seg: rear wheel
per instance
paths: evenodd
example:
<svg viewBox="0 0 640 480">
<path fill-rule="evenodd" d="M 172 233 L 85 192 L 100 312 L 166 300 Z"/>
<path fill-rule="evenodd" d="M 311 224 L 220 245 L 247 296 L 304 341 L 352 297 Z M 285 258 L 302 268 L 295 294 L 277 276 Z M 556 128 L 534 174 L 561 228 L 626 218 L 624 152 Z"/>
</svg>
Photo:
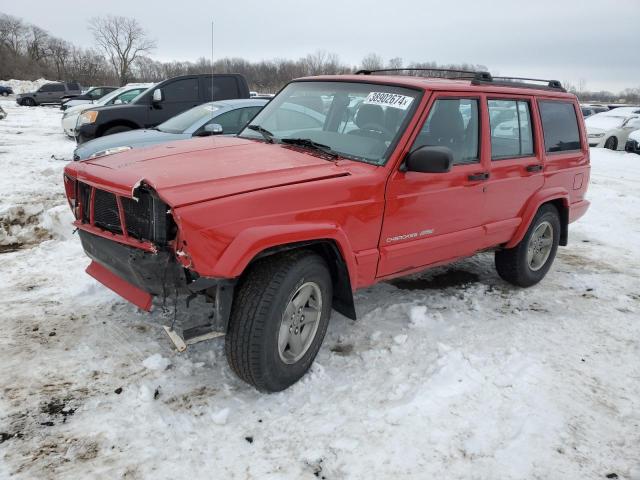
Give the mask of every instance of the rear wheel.
<svg viewBox="0 0 640 480">
<path fill-rule="evenodd" d="M 236 293 L 225 343 L 225 352 L 230 367 L 241 379 L 262 391 L 273 392 L 284 390 L 297 381 L 307 372 L 318 352 L 325 334 L 331 313 L 332 285 L 330 273 L 323 258 L 310 251 L 299 251 L 266 258 L 257 262 L 239 283 Z"/>
<path fill-rule="evenodd" d="M 606 141 L 604 145 L 604 148 L 613 150 L 617 150 L 617 146 L 618 142 L 616 137 L 609 137 Z"/>
<path fill-rule="evenodd" d="M 132 128 L 127 126 L 119 125 L 120 126 L 115 126 L 108 129 L 104 132 L 103 136 L 119 133 L 132 130 Z"/>
<path fill-rule="evenodd" d="M 498 250 L 495 254 L 495 263 L 497 271 L 501 278 L 512 284 L 523 287 L 531 286 L 542 280 L 550 268 L 554 260 L 559 242 L 561 225 L 558 210 L 552 205 L 548 204 L 542 206 L 538 211 L 524 237 L 520 243 L 513 248 Z"/>
<path fill-rule="evenodd" d="M 6 97 L 8 96 L 8 92 L 4 91 L 3 93 L 2 91 L 2 96 Z"/>
</svg>

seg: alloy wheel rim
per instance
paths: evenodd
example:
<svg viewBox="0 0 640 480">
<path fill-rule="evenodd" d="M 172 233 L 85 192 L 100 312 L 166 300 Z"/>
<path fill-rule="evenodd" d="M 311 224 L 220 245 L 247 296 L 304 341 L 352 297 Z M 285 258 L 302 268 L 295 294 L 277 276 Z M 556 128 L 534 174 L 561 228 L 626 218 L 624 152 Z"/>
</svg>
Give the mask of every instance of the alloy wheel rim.
<svg viewBox="0 0 640 480">
<path fill-rule="evenodd" d="M 306 282 L 299 287 L 290 298 L 283 314 L 278 336 L 278 348 L 280 359 L 286 364 L 293 364 L 300 360 L 310 348 L 319 326 L 322 312 L 322 294 L 319 286 L 314 282 Z"/>
<path fill-rule="evenodd" d="M 548 221 L 544 221 L 537 226 L 530 238 L 527 250 L 527 262 L 531 270 L 536 271 L 540 270 L 546 263 L 551 253 L 553 242 L 553 227 Z"/>
</svg>

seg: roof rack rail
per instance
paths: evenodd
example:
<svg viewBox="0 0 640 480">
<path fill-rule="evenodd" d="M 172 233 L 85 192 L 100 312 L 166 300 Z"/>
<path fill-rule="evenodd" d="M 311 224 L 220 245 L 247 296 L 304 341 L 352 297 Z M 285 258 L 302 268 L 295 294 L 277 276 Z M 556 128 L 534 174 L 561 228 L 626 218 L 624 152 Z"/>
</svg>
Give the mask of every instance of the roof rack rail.
<svg viewBox="0 0 640 480">
<path fill-rule="evenodd" d="M 454 79 L 477 79 L 485 81 L 491 81 L 491 74 L 488 72 L 481 72 L 475 71 L 454 69 L 438 68 L 389 68 L 385 69 L 363 69 L 356 71 L 356 75 L 369 75 L 374 73 L 387 72 L 409 71 L 428 72 L 438 72 L 455 74 L 457 75 L 443 77 L 441 78 Z"/>
<path fill-rule="evenodd" d="M 484 79 L 474 78 L 471 83 L 476 85 L 481 84 L 485 84 L 489 83 L 494 85 L 521 88 L 528 88 L 566 92 L 560 81 L 556 80 L 538 79 L 536 78 L 520 77 L 496 76 L 486 80 Z M 531 82 L 539 82 L 537 83 L 529 83 Z"/>
<path fill-rule="evenodd" d="M 560 81 L 522 77 L 492 76 L 489 72 L 440 68 L 388 68 L 386 69 L 363 69 L 356 71 L 356 75 L 370 75 L 374 73 L 387 72 L 412 71 L 425 72 L 439 72 L 452 74 L 456 75 L 441 77 L 449 79 L 470 79 L 473 85 L 490 84 L 500 86 L 560 91 L 566 92 Z"/>
</svg>

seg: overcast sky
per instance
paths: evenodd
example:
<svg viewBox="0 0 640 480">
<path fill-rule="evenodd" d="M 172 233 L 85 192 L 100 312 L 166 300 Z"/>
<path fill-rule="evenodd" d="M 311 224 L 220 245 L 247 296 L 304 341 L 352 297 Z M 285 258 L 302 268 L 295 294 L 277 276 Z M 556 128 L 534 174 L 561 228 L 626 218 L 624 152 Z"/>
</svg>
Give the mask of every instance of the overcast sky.
<svg viewBox="0 0 640 480">
<path fill-rule="evenodd" d="M 214 21 L 214 57 L 235 56 L 255 60 L 276 58 L 298 58 L 319 49 L 337 53 L 343 62 L 356 66 L 367 53 L 374 52 L 385 58 L 402 57 L 406 65 L 412 61 L 463 62 L 486 65 L 493 74 L 543 77 L 568 81 L 576 85 L 583 80 L 589 90 L 604 89 L 618 91 L 628 87 L 640 88 L 640 0 L 438 0 L 396 0 L 389 2 L 353 0 L 269 0 L 222 1 L 166 0 L 146 1 L 124 0 L 91 1 L 7 0 L 0 8 L 2 12 L 18 16 L 78 45 L 91 47 L 93 40 L 87 28 L 87 21 L 91 16 L 111 14 L 135 17 L 157 42 L 158 47 L 152 56 L 161 60 L 193 60 L 211 55 L 211 21 Z"/>
</svg>

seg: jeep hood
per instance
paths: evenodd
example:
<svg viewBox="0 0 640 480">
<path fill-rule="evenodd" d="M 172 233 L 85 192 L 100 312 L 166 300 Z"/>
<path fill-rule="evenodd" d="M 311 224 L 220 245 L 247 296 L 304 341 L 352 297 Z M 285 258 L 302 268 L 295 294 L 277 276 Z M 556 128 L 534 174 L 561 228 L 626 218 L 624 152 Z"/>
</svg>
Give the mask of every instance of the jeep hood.
<svg viewBox="0 0 640 480">
<path fill-rule="evenodd" d="M 315 153 L 289 146 L 242 139 L 235 137 L 207 137 L 174 142 L 144 149 L 134 150 L 86 161 L 72 163 L 67 166 L 67 173 L 86 183 L 129 197 L 135 196 L 135 189 L 142 184 L 152 187 L 166 203 L 174 207 L 270 188 L 344 176 L 350 174 L 346 166 L 352 161 L 338 162 L 330 161 Z"/>
</svg>

